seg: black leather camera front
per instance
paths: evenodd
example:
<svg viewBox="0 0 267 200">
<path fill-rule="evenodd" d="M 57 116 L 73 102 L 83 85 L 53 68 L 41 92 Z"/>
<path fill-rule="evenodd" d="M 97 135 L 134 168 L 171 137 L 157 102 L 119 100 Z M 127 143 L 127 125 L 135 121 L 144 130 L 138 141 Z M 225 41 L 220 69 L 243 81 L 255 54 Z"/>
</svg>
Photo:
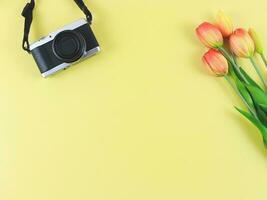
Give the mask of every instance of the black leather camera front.
<svg viewBox="0 0 267 200">
<path fill-rule="evenodd" d="M 63 30 L 56 35 L 53 40 L 51 40 L 31 50 L 32 56 L 33 54 L 34 59 L 38 66 L 40 71 L 42 74 L 56 67 L 61 65 L 63 63 L 68 63 L 70 64 L 78 60 L 89 51 L 98 47 L 99 45 L 90 27 L 89 23 L 86 23 L 72 30 Z"/>
</svg>

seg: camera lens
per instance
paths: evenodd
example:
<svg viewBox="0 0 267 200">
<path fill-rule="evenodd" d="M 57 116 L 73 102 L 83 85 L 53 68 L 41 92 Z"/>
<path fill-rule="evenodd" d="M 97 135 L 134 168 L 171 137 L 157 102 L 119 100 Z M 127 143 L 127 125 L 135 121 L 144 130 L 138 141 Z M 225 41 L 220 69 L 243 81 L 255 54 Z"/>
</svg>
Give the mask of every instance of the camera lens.
<svg viewBox="0 0 267 200">
<path fill-rule="evenodd" d="M 86 49 L 86 45 L 85 40 L 81 34 L 77 32 L 70 30 L 69 30 L 58 33 L 54 39 L 53 44 L 53 51 L 57 58 L 67 63 L 71 63 L 76 61 L 80 59 L 84 53 Z"/>
</svg>

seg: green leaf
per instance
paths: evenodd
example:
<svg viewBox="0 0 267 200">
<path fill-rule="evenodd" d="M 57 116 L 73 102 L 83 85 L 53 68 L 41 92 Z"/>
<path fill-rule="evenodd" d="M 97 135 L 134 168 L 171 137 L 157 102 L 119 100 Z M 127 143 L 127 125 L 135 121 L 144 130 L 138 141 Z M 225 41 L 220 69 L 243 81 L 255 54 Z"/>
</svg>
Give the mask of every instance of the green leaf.
<svg viewBox="0 0 267 200">
<path fill-rule="evenodd" d="M 239 68 L 241 72 L 249 83 L 249 84 L 262 90 L 260 86 L 245 72 L 247 71 L 244 71 L 241 67 Z"/>
<path fill-rule="evenodd" d="M 258 104 L 260 105 L 255 104 L 257 115 L 260 120 L 267 129 L 267 107 L 266 105 Z"/>
<path fill-rule="evenodd" d="M 236 70 L 230 62 L 228 62 L 229 68 L 229 74 L 235 79 L 237 79 L 242 80 L 242 79 L 236 71 Z"/>
<path fill-rule="evenodd" d="M 246 118 L 253 124 L 256 126 L 262 135 L 265 147 L 266 149 L 267 147 L 267 129 L 262 123 L 249 113 L 242 110 L 236 107 L 235 107 L 239 113 L 240 113 Z"/>
<path fill-rule="evenodd" d="M 257 114 L 258 118 L 266 128 L 267 126 L 267 114 L 266 109 L 263 109 L 262 106 L 258 106 L 261 105 L 265 105 L 263 106 L 267 107 L 267 94 L 259 88 L 256 87 L 251 85 L 246 85 L 246 87 L 252 100 L 254 107 L 255 110 Z"/>
<path fill-rule="evenodd" d="M 237 88 L 239 92 L 245 100 L 249 106 L 253 109 L 255 109 L 254 107 L 254 103 L 248 90 L 244 84 L 244 83 L 241 82 L 237 77 L 233 76 L 233 79 Z"/>
<path fill-rule="evenodd" d="M 261 104 L 257 105 L 265 112 L 267 113 L 267 105 Z"/>
<path fill-rule="evenodd" d="M 249 85 L 251 85 L 260 89 L 262 88 L 247 74 L 247 72 L 241 67 L 239 67 L 240 72 L 246 79 Z M 237 73 L 237 69 L 233 67 L 233 66 L 230 62 L 229 64 L 229 70 L 232 77 L 239 80 L 239 81 L 244 82 L 242 77 L 239 73 L 238 71 Z"/>
<path fill-rule="evenodd" d="M 267 94 L 262 90 L 261 89 L 251 85 L 246 85 L 246 87 L 248 90 L 254 102 L 254 103 L 260 105 L 258 104 L 266 105 L 267 107 Z"/>
<path fill-rule="evenodd" d="M 262 109 L 259 105 L 255 104 L 255 108 L 257 115 L 259 119 L 266 128 L 267 128 L 267 112 L 266 114 L 265 110 Z"/>
</svg>

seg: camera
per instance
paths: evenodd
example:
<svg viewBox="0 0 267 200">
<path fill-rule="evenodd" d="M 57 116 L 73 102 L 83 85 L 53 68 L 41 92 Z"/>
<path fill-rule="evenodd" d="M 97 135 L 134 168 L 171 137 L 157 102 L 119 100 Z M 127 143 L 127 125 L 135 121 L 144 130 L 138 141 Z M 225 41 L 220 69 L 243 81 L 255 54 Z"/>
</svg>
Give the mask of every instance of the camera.
<svg viewBox="0 0 267 200">
<path fill-rule="evenodd" d="M 43 77 L 46 77 L 60 70 L 65 69 L 71 65 L 81 60 L 89 57 L 95 54 L 100 51 L 100 47 L 89 24 L 87 20 L 83 19 L 80 19 L 57 30 L 44 37 L 30 45 L 30 50 L 33 57 Z"/>
<path fill-rule="evenodd" d="M 95 54 L 101 50 L 95 36 L 90 26 L 92 21 L 92 14 L 82 0 L 73 0 L 76 4 L 84 14 L 85 14 L 86 18 L 80 19 L 57 30 L 51 33 L 35 42 L 31 44 L 29 42 L 29 35 L 32 22 L 33 18 L 33 12 L 35 5 L 35 0 L 30 0 L 30 2 L 26 4 L 22 12 L 22 15 L 25 19 L 24 28 L 24 32 L 22 44 L 22 48 L 27 52 L 32 55 L 43 77 L 47 77 L 78 62 Z"/>
</svg>

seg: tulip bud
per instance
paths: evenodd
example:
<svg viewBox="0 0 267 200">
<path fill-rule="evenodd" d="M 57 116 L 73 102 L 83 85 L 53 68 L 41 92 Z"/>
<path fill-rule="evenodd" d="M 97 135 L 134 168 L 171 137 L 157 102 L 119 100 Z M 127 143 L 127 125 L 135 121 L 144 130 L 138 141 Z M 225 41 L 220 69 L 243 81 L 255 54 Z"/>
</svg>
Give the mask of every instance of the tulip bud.
<svg viewBox="0 0 267 200">
<path fill-rule="evenodd" d="M 218 51 L 214 49 L 211 49 L 203 55 L 202 60 L 207 70 L 212 74 L 216 76 L 225 76 L 227 73 L 228 75 L 228 63 L 226 58 Z"/>
<path fill-rule="evenodd" d="M 228 37 L 232 34 L 233 30 L 233 25 L 231 20 L 228 16 L 227 17 L 223 11 L 219 11 L 216 16 L 216 25 L 219 29 L 221 32 L 223 36 L 224 37 Z"/>
<path fill-rule="evenodd" d="M 239 28 L 234 31 L 229 40 L 231 49 L 234 54 L 239 57 L 250 58 L 254 55 L 255 51 L 255 46 L 254 42 L 246 30 Z"/>
<path fill-rule="evenodd" d="M 261 42 L 259 38 L 257 33 L 256 33 L 254 29 L 250 28 L 248 32 L 249 32 L 249 34 L 254 42 L 255 46 L 255 51 L 260 54 L 263 54 L 263 47 Z"/>
<path fill-rule="evenodd" d="M 218 48 L 223 46 L 223 37 L 219 29 L 215 26 L 207 22 L 205 22 L 198 26 L 197 30 L 196 28 L 196 33 L 201 42 L 207 47 L 210 48 Z"/>
</svg>

